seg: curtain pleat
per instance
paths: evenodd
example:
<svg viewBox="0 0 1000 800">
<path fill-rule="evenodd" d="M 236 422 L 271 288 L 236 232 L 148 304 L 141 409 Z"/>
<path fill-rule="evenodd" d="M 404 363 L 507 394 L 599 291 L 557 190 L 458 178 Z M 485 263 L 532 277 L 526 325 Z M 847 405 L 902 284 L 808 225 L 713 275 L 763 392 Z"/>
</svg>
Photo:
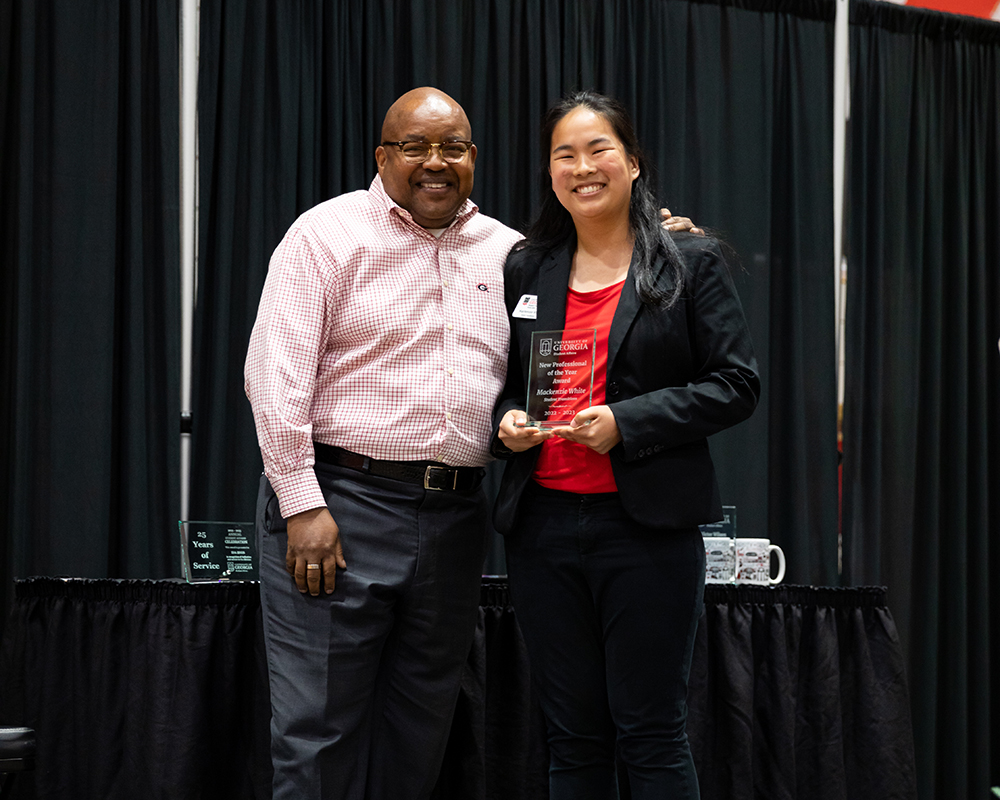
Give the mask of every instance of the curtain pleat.
<svg viewBox="0 0 1000 800">
<path fill-rule="evenodd" d="M 705 611 L 697 636 L 694 664 L 708 669 L 693 669 L 689 693 L 689 730 L 703 797 L 736 800 L 803 798 L 826 800 L 873 798 L 912 800 L 916 797 L 912 739 L 904 669 L 895 626 L 882 589 L 826 590 L 706 586 Z"/>
<path fill-rule="evenodd" d="M 114 799 L 269 798 L 268 704 L 259 617 L 259 599 L 256 585 L 198 586 L 140 581 L 77 581 L 67 584 L 49 578 L 20 583 L 3 660 L 2 719 L 25 719 L 36 732 L 39 751 L 35 774 L 26 773 L 16 786 L 20 797 Z"/>
<path fill-rule="evenodd" d="M 859 1 L 852 6 L 851 43 L 852 99 L 849 207 L 846 398 L 844 412 L 844 569 L 847 582 L 887 584 L 903 644 L 911 690 L 920 797 L 985 797 L 1000 781 L 1000 597 L 994 577 L 1000 566 L 1000 352 L 1000 82 L 1000 25 Z"/>
<path fill-rule="evenodd" d="M 2 132 L 0 254 L 3 277 L 0 412 L 0 468 L 3 529 L 1 618 L 5 618 L 13 577 L 34 574 L 133 577 L 164 576 L 173 568 L 179 491 L 178 57 L 177 2 L 15 2 L 0 3 L 0 128 Z"/>
</svg>

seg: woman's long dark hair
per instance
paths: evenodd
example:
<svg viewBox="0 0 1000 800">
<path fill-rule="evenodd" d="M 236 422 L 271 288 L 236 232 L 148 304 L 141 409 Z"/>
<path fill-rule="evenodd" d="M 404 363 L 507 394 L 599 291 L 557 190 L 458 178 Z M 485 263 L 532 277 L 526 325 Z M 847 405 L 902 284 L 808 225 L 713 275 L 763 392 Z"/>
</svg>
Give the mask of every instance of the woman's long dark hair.
<svg viewBox="0 0 1000 800">
<path fill-rule="evenodd" d="M 559 201 L 552 189 L 549 173 L 549 157 L 554 128 L 568 114 L 576 108 L 584 107 L 598 114 L 608 121 L 628 156 L 636 159 L 641 172 L 632 184 L 629 214 L 629 227 L 634 241 L 632 268 L 638 295 L 644 304 L 671 307 L 683 292 L 684 262 L 670 234 L 662 229 L 659 208 L 649 187 L 652 181 L 652 170 L 638 143 L 631 118 L 625 108 L 616 100 L 591 90 L 584 90 L 569 95 L 549 109 L 544 118 L 541 135 L 543 202 L 538 215 L 527 231 L 527 239 L 517 247 L 540 253 L 546 253 L 564 244 L 575 232 L 572 217 Z M 667 272 L 673 279 L 668 289 L 662 286 L 656 273 L 656 266 L 660 258 L 664 260 Z"/>
</svg>

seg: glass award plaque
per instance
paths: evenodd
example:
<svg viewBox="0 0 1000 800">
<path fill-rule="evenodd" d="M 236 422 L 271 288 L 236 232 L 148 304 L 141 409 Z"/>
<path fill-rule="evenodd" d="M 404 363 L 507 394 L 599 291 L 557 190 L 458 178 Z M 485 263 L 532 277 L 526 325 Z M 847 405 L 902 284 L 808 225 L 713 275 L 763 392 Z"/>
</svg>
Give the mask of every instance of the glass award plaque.
<svg viewBox="0 0 1000 800">
<path fill-rule="evenodd" d="M 527 385 L 526 412 L 528 419 L 526 426 L 547 430 L 570 423 L 577 414 L 592 404 L 596 328 L 571 330 L 537 331 L 532 333 Z"/>
<path fill-rule="evenodd" d="M 190 583 L 230 581 L 255 581 L 259 579 L 254 523 L 244 522 L 179 521 L 183 578 Z"/>
<path fill-rule="evenodd" d="M 703 524 L 699 526 L 701 531 L 704 536 L 722 536 L 735 539 L 737 535 L 736 522 L 736 507 L 731 505 L 722 505 L 723 519 L 718 522 Z"/>
</svg>

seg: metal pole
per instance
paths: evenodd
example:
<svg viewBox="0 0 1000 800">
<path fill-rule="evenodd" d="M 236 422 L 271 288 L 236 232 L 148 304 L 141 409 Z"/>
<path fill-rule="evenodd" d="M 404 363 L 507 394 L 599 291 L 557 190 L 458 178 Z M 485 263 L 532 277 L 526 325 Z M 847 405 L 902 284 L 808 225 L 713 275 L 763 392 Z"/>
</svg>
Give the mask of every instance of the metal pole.
<svg viewBox="0 0 1000 800">
<path fill-rule="evenodd" d="M 844 398 L 845 338 L 847 261 L 843 251 L 843 225 L 846 178 L 846 156 L 847 126 L 850 115 L 849 60 L 849 0 L 837 0 L 835 26 L 834 75 L 834 137 L 834 173 L 833 180 L 835 303 L 835 337 L 838 384 L 838 405 L 842 406 Z"/>
<path fill-rule="evenodd" d="M 199 23 L 200 11 L 199 0 L 182 0 L 181 7 L 180 86 L 180 189 L 181 261 L 180 265 L 181 317 L 181 345 L 180 406 L 181 410 L 180 467 L 180 519 L 188 520 L 190 491 L 190 440 L 193 325 L 196 290 L 197 227 L 197 102 Z"/>
<path fill-rule="evenodd" d="M 838 446 L 841 446 L 846 365 L 845 351 L 847 260 L 843 251 L 844 239 L 843 235 L 845 204 L 847 146 L 847 129 L 850 113 L 849 0 L 837 0 L 835 23 L 833 136 L 834 142 L 833 162 L 834 166 L 833 185 L 834 239 L 835 319 L 835 336 L 837 383 L 837 424 Z M 838 529 L 838 574 L 843 574 L 843 531 Z M 838 515 L 842 517 L 842 508 Z"/>
</svg>

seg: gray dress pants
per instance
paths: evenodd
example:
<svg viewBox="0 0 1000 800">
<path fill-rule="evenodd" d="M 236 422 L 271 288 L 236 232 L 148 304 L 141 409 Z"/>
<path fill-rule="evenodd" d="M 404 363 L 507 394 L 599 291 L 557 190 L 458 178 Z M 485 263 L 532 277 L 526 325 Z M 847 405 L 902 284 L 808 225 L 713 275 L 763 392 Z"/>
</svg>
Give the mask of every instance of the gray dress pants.
<svg viewBox="0 0 1000 800">
<path fill-rule="evenodd" d="M 286 527 L 270 484 L 262 477 L 257 513 L 262 606 L 272 712 L 273 800 L 421 800 L 431 794 L 439 771 L 458 694 L 460 679 L 471 645 L 477 617 L 486 535 L 486 502 L 481 489 L 468 492 L 441 492 L 332 465 L 317 464 L 315 470 L 330 510 L 340 529 L 347 569 L 338 571 L 334 594 L 315 597 L 301 594 L 285 569 Z"/>
</svg>

